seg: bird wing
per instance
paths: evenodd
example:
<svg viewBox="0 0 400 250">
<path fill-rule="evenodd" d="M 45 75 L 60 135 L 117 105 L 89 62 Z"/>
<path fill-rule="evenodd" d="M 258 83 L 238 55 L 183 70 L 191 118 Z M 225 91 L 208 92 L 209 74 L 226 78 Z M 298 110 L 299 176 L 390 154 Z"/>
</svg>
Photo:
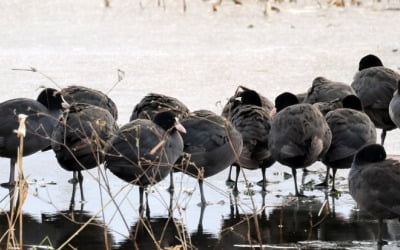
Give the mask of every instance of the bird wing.
<svg viewBox="0 0 400 250">
<path fill-rule="evenodd" d="M 387 209 L 392 212 L 400 216 L 400 162 L 390 159 L 385 160 L 385 161 L 377 163 L 371 163 L 372 166 L 364 168 L 360 172 L 363 183 L 365 193 L 363 195 L 371 201 L 375 201 L 377 206 Z"/>
<path fill-rule="evenodd" d="M 392 98 L 393 94 L 397 87 L 397 84 L 400 79 L 400 75 L 392 70 L 384 67 L 373 67 L 361 71 L 356 74 L 353 81 L 351 85 L 356 92 L 362 103 L 364 108 L 387 109 Z"/>
<path fill-rule="evenodd" d="M 308 91 L 304 102 L 312 104 L 319 102 L 330 102 L 336 99 L 342 99 L 348 95 L 354 95 L 355 91 L 349 85 L 339 82 L 331 81 L 323 77 L 318 77 L 313 80 L 312 86 Z"/>
<path fill-rule="evenodd" d="M 370 120 L 366 114 L 350 109 L 340 109 L 335 111 L 330 112 L 325 116 L 332 133 L 332 141 L 327 155 L 326 156 L 328 161 L 333 161 L 345 158 L 354 154 L 364 145 L 374 143 L 376 142 L 376 130 L 374 124 Z"/>
<path fill-rule="evenodd" d="M 194 115 L 196 116 L 191 116 L 185 119 L 180 123 L 186 128 L 187 132 L 186 134 L 181 134 L 184 141 L 184 151 L 188 153 L 201 152 L 208 152 L 229 142 L 229 139 L 225 127 L 220 122 L 224 119 L 221 117 L 219 117 L 221 121 L 214 121 L 216 116 L 204 116 L 202 117 Z"/>
<path fill-rule="evenodd" d="M 265 147 L 264 151 L 268 149 L 268 136 L 270 129 L 270 125 L 271 119 L 268 113 L 262 108 L 257 106 L 251 105 L 242 105 L 238 108 L 235 111 L 232 115 L 231 121 L 234 127 L 242 134 L 244 148 L 245 146 L 249 152 L 253 152 L 256 147 L 261 149 L 261 147 Z"/>
<path fill-rule="evenodd" d="M 135 107 L 130 117 L 130 121 L 137 119 L 152 119 L 155 115 L 157 113 L 164 110 L 171 110 L 180 118 L 186 117 L 189 113 L 189 109 L 181 102 L 176 98 L 160 94 L 154 93 L 150 93 L 144 97 Z"/>
</svg>

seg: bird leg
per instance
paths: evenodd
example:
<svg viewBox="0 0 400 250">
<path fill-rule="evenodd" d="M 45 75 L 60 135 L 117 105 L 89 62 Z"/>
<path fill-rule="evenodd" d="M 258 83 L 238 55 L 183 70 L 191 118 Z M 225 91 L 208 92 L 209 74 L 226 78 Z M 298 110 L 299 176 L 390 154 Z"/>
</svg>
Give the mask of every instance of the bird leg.
<svg viewBox="0 0 400 250">
<path fill-rule="evenodd" d="M 146 202 L 144 205 L 143 198 L 144 191 L 146 187 L 147 186 L 139 186 L 139 202 L 140 204 L 139 209 L 140 217 L 142 217 L 145 209 L 146 211 L 146 217 L 149 218 L 150 218 L 150 211 L 148 203 L 148 192 L 146 192 Z"/>
<path fill-rule="evenodd" d="M 329 175 L 330 167 L 327 166 L 326 175 L 324 181 L 321 183 L 314 186 L 318 187 L 327 187 L 328 185 L 329 179 Z"/>
<path fill-rule="evenodd" d="M 261 167 L 262 175 L 262 180 L 258 181 L 257 184 L 258 185 L 262 187 L 262 192 L 266 192 L 266 187 L 267 183 L 266 178 L 266 169 L 265 167 Z"/>
<path fill-rule="evenodd" d="M 199 177 L 198 182 L 200 190 L 201 198 L 201 205 L 203 206 L 207 205 L 207 203 L 205 199 L 203 187 L 203 180 L 204 179 L 200 178 Z"/>
<path fill-rule="evenodd" d="M 69 183 L 74 184 L 75 184 L 79 182 L 77 177 L 77 173 L 76 172 L 78 171 L 73 171 L 73 178 L 72 178 L 69 180 L 68 181 Z"/>
<path fill-rule="evenodd" d="M 72 192 L 70 203 L 70 211 L 73 211 L 74 209 L 75 203 L 75 199 L 74 199 L 75 197 L 77 181 L 75 180 L 77 180 L 76 175 L 76 171 L 73 171 L 73 178 L 68 182 L 72 183 L 73 187 Z"/>
<path fill-rule="evenodd" d="M 148 192 L 145 193 L 146 197 L 146 208 L 145 206 L 146 212 L 146 216 L 149 220 L 150 218 L 150 209 L 148 201 Z"/>
<path fill-rule="evenodd" d="M 143 214 L 143 208 L 144 210 L 143 203 L 143 196 L 144 188 L 143 186 L 139 186 L 139 204 L 140 202 L 139 211 L 141 217 Z"/>
<path fill-rule="evenodd" d="M 387 133 L 386 129 L 383 129 L 381 135 L 381 144 L 383 147 L 386 136 L 386 132 Z"/>
<path fill-rule="evenodd" d="M 331 193 L 336 193 L 338 192 L 335 187 L 335 177 L 337 170 L 338 169 L 334 168 L 332 169 L 333 177 L 333 181 L 332 186 Z"/>
<path fill-rule="evenodd" d="M 294 180 L 295 188 L 295 192 L 297 197 L 306 197 L 306 196 L 298 192 L 297 181 L 297 175 L 296 168 L 292 168 L 292 173 Z"/>
<path fill-rule="evenodd" d="M 2 187 L 6 188 L 10 188 L 15 186 L 15 170 L 16 158 L 11 158 L 10 161 L 10 170 L 9 181 L 8 183 L 4 183 L 0 184 Z"/>
<path fill-rule="evenodd" d="M 84 198 L 83 187 L 83 174 L 82 176 L 81 171 L 78 171 L 78 181 L 80 189 L 81 197 L 81 201 L 82 203 L 86 200 Z"/>
<path fill-rule="evenodd" d="M 389 244 L 387 243 L 389 242 L 385 241 L 382 239 L 383 235 L 383 227 L 384 225 L 383 220 L 384 219 L 380 218 L 378 220 L 378 237 L 377 235 L 378 240 L 377 244 L 380 246 L 385 245 Z"/>
<path fill-rule="evenodd" d="M 170 173 L 170 185 L 168 189 L 168 192 L 172 195 L 174 192 L 174 186 L 173 173 L 173 169 Z"/>
<path fill-rule="evenodd" d="M 225 183 L 226 183 L 227 186 L 232 187 L 232 186 L 234 183 L 234 182 L 231 178 L 231 174 L 233 166 L 234 165 L 230 165 L 229 170 L 228 177 Z"/>
<path fill-rule="evenodd" d="M 233 195 L 236 197 L 239 193 L 237 185 L 238 183 L 238 179 L 240 172 L 240 166 L 237 165 L 236 168 L 236 176 L 233 190 L 232 191 Z"/>
</svg>

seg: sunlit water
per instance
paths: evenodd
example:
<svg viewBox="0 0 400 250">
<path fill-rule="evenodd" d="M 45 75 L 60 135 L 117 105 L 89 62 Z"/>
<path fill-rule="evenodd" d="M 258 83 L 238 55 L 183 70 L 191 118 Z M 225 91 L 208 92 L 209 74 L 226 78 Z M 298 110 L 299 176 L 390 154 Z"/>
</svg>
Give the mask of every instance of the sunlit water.
<svg viewBox="0 0 400 250">
<path fill-rule="evenodd" d="M 167 1 L 165 8 L 157 6 L 156 1 L 111 1 L 111 8 L 104 8 L 102 1 L 15 1 L 0 1 L 0 92 L 2 101 L 21 96 L 35 98 L 41 85 L 62 87 L 71 84 L 80 84 L 108 92 L 118 80 L 118 69 L 124 72 L 122 80 L 108 93 L 120 109 L 118 124 L 126 123 L 135 104 L 148 92 L 157 92 L 173 96 L 184 102 L 191 110 L 208 109 L 220 113 L 222 106 L 239 84 L 255 89 L 273 100 L 276 95 L 284 91 L 305 92 L 315 77 L 322 76 L 350 84 L 360 58 L 367 53 L 379 54 L 386 66 L 399 71 L 399 13 L 394 10 L 400 4 L 395 1 L 372 5 L 368 3 L 361 7 L 318 7 L 315 1 L 279 5 L 280 13 L 273 12 L 268 18 L 264 14 L 265 2 L 245 1 L 240 7 L 227 0 L 213 13 L 210 2 L 197 1 L 189 2 L 187 11 L 183 13 L 181 1 Z M 177 224 L 184 229 L 180 236 L 200 249 L 223 249 L 258 247 L 260 237 L 265 248 L 374 249 L 377 225 L 374 219 L 358 211 L 354 202 L 348 193 L 347 170 L 338 170 L 337 186 L 342 192 L 339 197 L 327 196 L 326 190 L 314 190 L 313 186 L 322 180 L 325 167 L 319 162 L 310 167 L 311 173 L 304 174 L 299 170 L 298 179 L 309 198 L 297 200 L 293 197 L 294 187 L 289 168 L 276 164 L 267 171 L 269 183 L 265 197 L 255 183 L 261 179 L 259 171 L 245 171 L 247 183 L 241 178 L 240 193 L 236 200 L 231 196 L 231 189 L 225 186 L 227 170 L 206 180 L 206 198 L 210 204 L 205 208 L 201 222 L 200 196 L 196 180 L 181 174 L 175 174 L 176 191 L 172 199 L 175 223 L 167 223 L 170 196 L 167 190 L 169 179 L 151 188 L 149 198 L 152 227 L 156 236 L 160 227 L 167 227 L 169 241 L 162 246 L 180 245 L 176 231 Z M 29 195 L 24 205 L 24 241 L 26 245 L 38 244 L 47 237 L 52 241 L 43 245 L 59 246 L 79 228 L 63 219 L 60 212 L 68 209 L 72 187 L 67 181 L 73 175 L 59 167 L 52 151 L 23 158 L 24 172 L 29 182 Z M 102 248 L 107 242 L 117 249 L 133 249 L 128 239 L 130 233 L 136 231 L 138 220 L 138 190 L 107 173 L 107 177 L 115 203 L 100 183 L 104 184 L 103 170 L 92 170 L 84 173 L 85 213 L 75 213 L 77 220 L 84 222 L 96 215 L 94 224 L 105 226 L 108 233 L 96 226 L 88 227 L 70 244 L 84 248 Z M 400 229 L 398 221 L 389 221 L 383 237 L 391 242 L 383 249 L 394 249 L 398 247 Z M 400 154 L 400 134 L 398 130 L 389 133 L 386 144 L 387 151 L 392 154 Z M 6 181 L 9 174 L 9 159 L 0 159 L 0 180 Z M 0 189 L 0 209 L 9 211 L 8 190 Z M 148 249 L 151 238 L 140 233 L 138 245 Z M 253 228 L 254 218 L 246 219 L 255 212 L 259 215 L 260 236 Z M 6 229 L 5 217 L 1 216 L 0 234 Z M 38 69 L 40 73 L 12 69 L 28 69 L 32 67 Z"/>
</svg>

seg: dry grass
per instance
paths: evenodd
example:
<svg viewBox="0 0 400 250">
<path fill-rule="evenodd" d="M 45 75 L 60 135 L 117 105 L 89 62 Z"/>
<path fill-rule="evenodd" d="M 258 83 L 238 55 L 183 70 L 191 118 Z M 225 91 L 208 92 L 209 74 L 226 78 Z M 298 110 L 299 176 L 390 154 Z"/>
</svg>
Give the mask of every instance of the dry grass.
<svg viewBox="0 0 400 250">
<path fill-rule="evenodd" d="M 19 127 L 15 132 L 20 140 L 18 149 L 17 162 L 18 175 L 15 187 L 10 189 L 10 211 L 7 213 L 8 229 L 3 236 L 0 237 L 0 243 L 4 238 L 6 241 L 7 249 L 19 249 L 24 246 L 23 241 L 23 223 L 22 209 L 26 199 L 28 195 L 28 185 L 26 179 L 24 178 L 22 165 L 23 155 L 24 138 L 26 134 L 26 128 L 25 123 L 26 119 L 26 115 L 20 113 L 18 117 L 19 121 Z M 16 232 L 18 232 L 18 238 Z M 19 226 L 17 229 L 17 224 Z"/>
<path fill-rule="evenodd" d="M 116 212 L 109 220 L 113 220 L 117 215 L 121 217 L 126 228 L 131 233 L 125 237 L 132 242 L 132 250 L 139 247 L 140 238 L 145 238 L 153 244 L 157 249 L 195 249 L 189 233 L 182 222 L 185 215 L 185 209 L 190 201 L 190 198 L 182 203 L 180 199 L 186 192 L 182 189 L 174 196 L 170 195 L 170 201 L 162 200 L 168 214 L 168 218 L 160 224 L 154 224 L 151 217 L 147 218 L 140 213 L 135 204 L 130 204 L 139 218 L 134 230 L 130 230 L 127 220 L 130 215 L 124 214 L 119 208 L 123 202 L 130 202 L 126 190 L 132 188 L 129 183 L 123 184 L 116 190 L 111 189 L 106 170 L 98 166 L 98 177 L 89 171 L 89 176 L 98 183 L 101 200 L 101 206 L 93 214 L 82 221 L 74 217 L 75 207 L 70 207 L 69 216 L 65 216 L 67 220 L 74 224 L 77 228 L 56 246 L 50 235 L 40 240 L 34 248 L 62 249 L 69 248 L 74 249 L 74 239 L 79 239 L 79 235 L 94 225 L 101 228 L 104 240 L 104 249 L 112 249 L 112 239 L 106 225 L 97 221 L 99 217 L 105 221 L 104 211 L 112 204 L 116 207 Z M 28 195 L 28 178 L 23 175 L 23 152 L 19 149 L 18 156 L 18 179 L 15 188 L 10 190 L 10 210 L 5 213 L 7 217 L 8 229 L 0 238 L 0 245 L 6 245 L 6 249 L 21 249 L 26 246 L 24 242 L 23 206 Z M 263 248 L 263 234 L 260 221 L 266 220 L 264 213 L 268 206 L 263 202 L 261 207 L 257 205 L 250 194 L 251 208 L 252 214 L 244 217 L 233 226 L 221 230 L 222 235 L 237 226 L 246 225 L 244 231 L 237 230 L 237 233 L 246 238 L 249 245 Z M 20 140 L 20 148 L 23 148 L 25 129 L 25 118 L 20 116 L 20 125 L 16 132 Z M 215 191 L 224 195 L 227 200 L 231 200 L 231 194 L 209 182 L 204 183 Z M 317 226 L 329 213 L 323 204 L 320 210 L 324 212 L 324 217 L 316 222 L 310 222 L 311 227 Z M 238 213 L 248 210 L 242 206 L 235 198 L 234 205 Z M 244 172 L 243 174 L 248 193 L 252 193 L 250 183 Z M 39 73 L 58 86 L 51 78 L 32 67 L 28 71 Z M 118 70 L 118 81 L 111 87 L 110 92 L 123 78 L 123 71 Z M 153 153 L 164 151 L 164 144 L 160 143 Z M 199 225 L 202 225 L 203 214 L 205 207 L 201 210 Z M 172 246 L 167 244 L 171 236 L 176 241 Z M 100 148 L 104 146 L 105 141 L 97 140 Z M 195 178 L 202 178 L 202 171 L 199 167 L 199 176 L 191 176 Z M 280 225 L 283 225 L 285 219 L 282 213 Z M 239 162 L 239 152 L 235 152 L 237 161 Z M 156 192 L 160 192 L 156 186 L 151 189 Z M 108 198 L 104 200 L 103 191 L 107 194 Z M 95 150 L 95 154 L 100 158 L 99 152 Z M 186 164 L 193 164 L 185 158 Z M 282 212 L 287 205 L 282 204 Z M 289 204 L 294 201 L 290 199 Z M 83 170 L 85 166 L 81 164 Z M 180 217 L 176 218 L 177 213 Z"/>
</svg>

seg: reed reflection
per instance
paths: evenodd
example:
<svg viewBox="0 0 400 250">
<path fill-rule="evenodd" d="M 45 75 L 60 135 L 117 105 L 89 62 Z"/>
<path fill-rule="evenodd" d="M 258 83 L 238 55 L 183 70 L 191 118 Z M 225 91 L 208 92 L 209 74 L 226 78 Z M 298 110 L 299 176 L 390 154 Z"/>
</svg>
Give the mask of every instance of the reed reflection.
<svg viewBox="0 0 400 250">
<path fill-rule="evenodd" d="M 138 249 L 164 249 L 177 247 L 177 249 L 190 249 L 191 243 L 185 227 L 180 221 L 171 216 L 165 217 L 155 217 L 151 218 L 147 217 L 143 217 L 137 220 L 131 228 L 129 238 L 122 242 L 117 249 L 123 250 Z"/>
<path fill-rule="evenodd" d="M 66 249 L 111 249 L 113 242 L 113 238 L 102 221 L 94 217 L 86 211 L 72 211 L 68 210 L 59 212 L 54 214 L 41 214 L 41 220 L 25 212 L 22 216 L 22 231 L 24 248 L 35 248 L 48 247 Z M 10 215 L 8 211 L 0 214 L 0 249 L 7 249 L 18 244 L 20 223 L 18 219 L 15 225 L 14 234 L 9 234 L 11 226 L 9 222 Z"/>
</svg>

